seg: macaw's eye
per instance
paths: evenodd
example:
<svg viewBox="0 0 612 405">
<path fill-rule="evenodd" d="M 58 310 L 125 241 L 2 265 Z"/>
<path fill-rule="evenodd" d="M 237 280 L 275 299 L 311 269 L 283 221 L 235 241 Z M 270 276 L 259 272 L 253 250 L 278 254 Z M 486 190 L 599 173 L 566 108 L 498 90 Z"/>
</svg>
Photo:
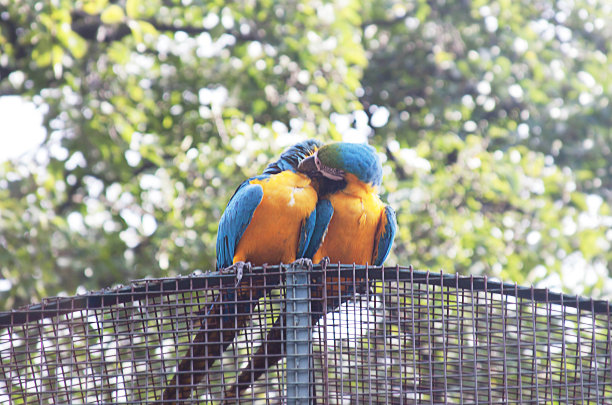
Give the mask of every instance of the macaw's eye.
<svg viewBox="0 0 612 405">
<path fill-rule="evenodd" d="M 323 166 L 323 165 L 318 157 L 318 152 L 315 152 L 314 157 L 314 159 L 317 170 L 321 171 Z"/>
</svg>

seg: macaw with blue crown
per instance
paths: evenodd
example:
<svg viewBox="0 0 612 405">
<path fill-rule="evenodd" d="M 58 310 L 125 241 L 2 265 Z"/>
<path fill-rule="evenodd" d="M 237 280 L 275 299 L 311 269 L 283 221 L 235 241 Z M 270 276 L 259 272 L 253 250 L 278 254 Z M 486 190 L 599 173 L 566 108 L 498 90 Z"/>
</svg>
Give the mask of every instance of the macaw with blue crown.
<svg viewBox="0 0 612 405">
<path fill-rule="evenodd" d="M 312 257 L 313 263 L 324 259 L 336 263 L 346 263 L 382 265 L 389 254 L 397 229 L 395 210 L 382 202 L 378 195 L 378 190 L 382 182 L 382 166 L 374 148 L 364 144 L 338 142 L 323 146 L 299 163 L 297 171 L 306 174 L 314 180 L 319 196 L 319 201 L 317 206 L 315 227 L 304 257 Z M 244 369 L 252 372 L 241 372 L 235 385 L 225 390 L 226 399 L 237 396 L 249 386 L 251 381 L 256 381 L 264 371 L 282 359 L 282 323 L 280 317 L 271 328 L 265 341 L 252 358 L 250 364 Z M 344 302 L 352 295 L 343 287 L 354 284 L 341 282 L 329 285 L 327 296 L 334 302 Z M 313 324 L 318 323 L 318 315 L 314 315 Z"/>
<path fill-rule="evenodd" d="M 312 260 L 316 262 L 327 256 L 331 262 L 382 265 L 390 252 L 397 228 L 395 212 L 389 205 L 385 205 L 378 196 L 378 190 L 382 183 L 382 166 L 374 148 L 365 144 L 339 142 L 323 146 L 299 164 L 298 171 L 314 176 L 318 175 L 331 181 L 320 182 L 319 191 L 321 208 L 317 213 L 317 217 L 330 218 L 328 222 L 324 220 L 317 221 L 313 234 L 322 236 L 315 237 L 306 252 L 307 256 L 312 254 Z"/>
<path fill-rule="evenodd" d="M 262 174 L 248 179 L 239 186 L 230 200 L 220 220 L 216 245 L 218 270 L 234 267 L 240 274 L 246 263 L 257 266 L 265 264 L 289 263 L 304 257 L 310 244 L 315 225 L 318 196 L 312 180 L 308 175 L 297 171 L 300 162 L 314 153 L 322 144 L 316 140 L 307 140 L 294 145 L 281 154 L 277 161 L 267 166 Z M 263 294 L 263 289 L 237 289 L 233 291 L 224 291 L 220 301 L 212 305 L 203 321 L 202 330 L 195 338 L 177 372 L 165 390 L 162 399 L 164 403 L 189 398 L 193 388 L 204 377 L 205 373 L 233 341 L 239 330 L 247 323 L 251 311 Z"/>
</svg>

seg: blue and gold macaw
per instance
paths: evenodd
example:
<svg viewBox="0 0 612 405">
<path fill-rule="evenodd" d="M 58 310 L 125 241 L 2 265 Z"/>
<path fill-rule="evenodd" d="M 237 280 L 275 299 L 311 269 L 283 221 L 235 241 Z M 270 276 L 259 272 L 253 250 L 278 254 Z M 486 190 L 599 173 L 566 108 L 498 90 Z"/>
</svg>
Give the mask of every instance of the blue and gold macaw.
<svg viewBox="0 0 612 405">
<path fill-rule="evenodd" d="M 317 223 L 313 234 L 324 236 L 314 239 L 307 250 L 306 255 L 312 254 L 312 260 L 316 262 L 327 256 L 331 262 L 382 265 L 390 252 L 397 228 L 395 212 L 390 206 L 384 204 L 378 196 L 378 189 L 382 183 L 382 166 L 374 148 L 364 144 L 338 142 L 323 146 L 311 156 L 301 161 L 297 170 L 313 177 L 318 175 L 331 181 L 319 182 L 320 205 L 324 206 L 323 201 L 328 200 L 330 206 L 318 213 L 319 216 L 331 216 L 331 220 L 327 223 L 323 220 Z"/>
<path fill-rule="evenodd" d="M 315 225 L 318 196 L 309 176 L 296 170 L 300 162 L 315 152 L 322 144 L 316 140 L 306 140 L 287 149 L 276 162 L 269 165 L 261 175 L 250 178 L 242 183 L 231 198 L 220 220 L 216 245 L 218 270 L 234 265 L 241 271 L 245 262 L 255 265 L 289 263 L 303 257 L 309 245 Z M 206 371 L 222 354 L 248 320 L 252 308 L 263 294 L 263 290 L 237 289 L 233 292 L 225 291 L 221 301 L 213 304 L 206 315 L 202 329 L 206 330 L 196 336 L 175 376 L 168 385 L 162 397 L 163 401 L 183 400 L 190 397 L 192 389 L 204 376 Z"/>
<path fill-rule="evenodd" d="M 253 265 L 289 263 L 303 257 L 310 241 L 310 237 L 315 226 L 317 193 L 312 184 L 312 180 L 306 175 L 296 171 L 298 164 L 305 158 L 313 154 L 321 144 L 315 140 L 309 140 L 293 146 L 283 153 L 278 161 L 268 166 L 260 176 L 253 177 L 241 184 L 231 199 L 220 221 L 217 242 L 217 268 L 222 269 L 239 262 L 249 262 Z"/>
<path fill-rule="evenodd" d="M 316 152 L 299 163 L 298 171 L 306 174 L 314 180 L 319 197 L 316 213 L 316 221 L 311 240 L 304 257 L 312 257 L 313 263 L 328 258 L 331 262 L 382 265 L 390 252 L 397 228 L 395 212 L 390 206 L 384 204 L 378 196 L 378 189 L 382 182 L 382 166 L 374 148 L 365 144 L 345 143 L 334 143 L 320 147 Z M 266 340 L 254 355 L 246 370 L 252 370 L 252 373 L 244 372 L 238 377 L 237 385 L 226 390 L 226 398 L 234 397 L 248 387 L 251 381 L 257 380 L 265 370 L 282 359 L 282 351 L 281 347 L 282 333 L 281 318 L 279 317 L 268 333 Z M 330 299 L 342 302 L 347 300 L 351 295 L 345 291 L 339 291 L 338 284 L 332 283 L 327 294 Z M 313 319 L 313 323 L 317 323 L 318 319 Z"/>
</svg>

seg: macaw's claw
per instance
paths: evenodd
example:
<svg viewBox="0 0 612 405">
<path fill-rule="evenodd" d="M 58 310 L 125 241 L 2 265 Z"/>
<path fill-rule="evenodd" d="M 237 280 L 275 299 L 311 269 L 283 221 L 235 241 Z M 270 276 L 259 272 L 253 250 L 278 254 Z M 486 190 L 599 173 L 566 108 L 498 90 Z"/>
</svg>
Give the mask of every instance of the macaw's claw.
<svg viewBox="0 0 612 405">
<path fill-rule="evenodd" d="M 328 267 L 331 262 L 330 258 L 328 256 L 324 256 L 319 263 L 321 265 L 324 267 Z"/>
<path fill-rule="evenodd" d="M 312 267 L 313 264 L 311 259 L 307 258 L 300 258 L 296 260 L 292 263 L 298 266 L 305 267 Z"/>
<path fill-rule="evenodd" d="M 222 274 L 235 274 L 237 280 L 239 283 L 242 279 L 244 272 L 245 268 L 249 273 L 252 268 L 252 264 L 249 262 L 244 262 L 240 261 L 233 264 L 221 270 Z"/>
</svg>

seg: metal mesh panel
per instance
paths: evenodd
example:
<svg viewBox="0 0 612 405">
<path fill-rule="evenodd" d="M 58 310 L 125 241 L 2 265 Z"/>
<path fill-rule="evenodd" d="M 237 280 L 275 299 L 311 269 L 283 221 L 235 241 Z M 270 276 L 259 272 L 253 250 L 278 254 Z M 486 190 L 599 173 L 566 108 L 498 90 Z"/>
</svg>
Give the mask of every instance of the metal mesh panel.
<svg viewBox="0 0 612 405">
<path fill-rule="evenodd" d="M 317 396 L 332 404 L 355 403 L 407 404 L 411 403 L 514 404 L 545 403 L 612 403 L 612 390 L 610 338 L 610 306 L 604 303 L 550 293 L 546 290 L 527 289 L 501 283 L 488 283 L 483 279 L 444 277 L 414 272 L 409 275 L 386 272 L 387 279 L 383 282 L 381 272 L 370 272 L 378 275 L 370 292 L 354 298 L 323 318 L 315 334 L 315 366 L 318 391 Z"/>
<path fill-rule="evenodd" d="M 273 266 L 246 271 L 240 282 L 233 274 L 211 274 L 170 279 L 138 281 L 126 287 L 76 297 L 49 299 L 42 304 L 0 314 L 0 403 L 248 403 L 277 404 L 305 402 L 309 395 L 316 404 L 437 404 L 441 403 L 482 404 L 557 403 L 612 404 L 612 353 L 610 304 L 477 278 L 425 273 L 405 268 L 373 268 L 346 266 L 303 268 L 306 278 L 285 278 L 288 267 Z M 272 344 L 262 344 L 270 334 Z M 295 294 L 299 289 L 312 297 Z"/>
</svg>

